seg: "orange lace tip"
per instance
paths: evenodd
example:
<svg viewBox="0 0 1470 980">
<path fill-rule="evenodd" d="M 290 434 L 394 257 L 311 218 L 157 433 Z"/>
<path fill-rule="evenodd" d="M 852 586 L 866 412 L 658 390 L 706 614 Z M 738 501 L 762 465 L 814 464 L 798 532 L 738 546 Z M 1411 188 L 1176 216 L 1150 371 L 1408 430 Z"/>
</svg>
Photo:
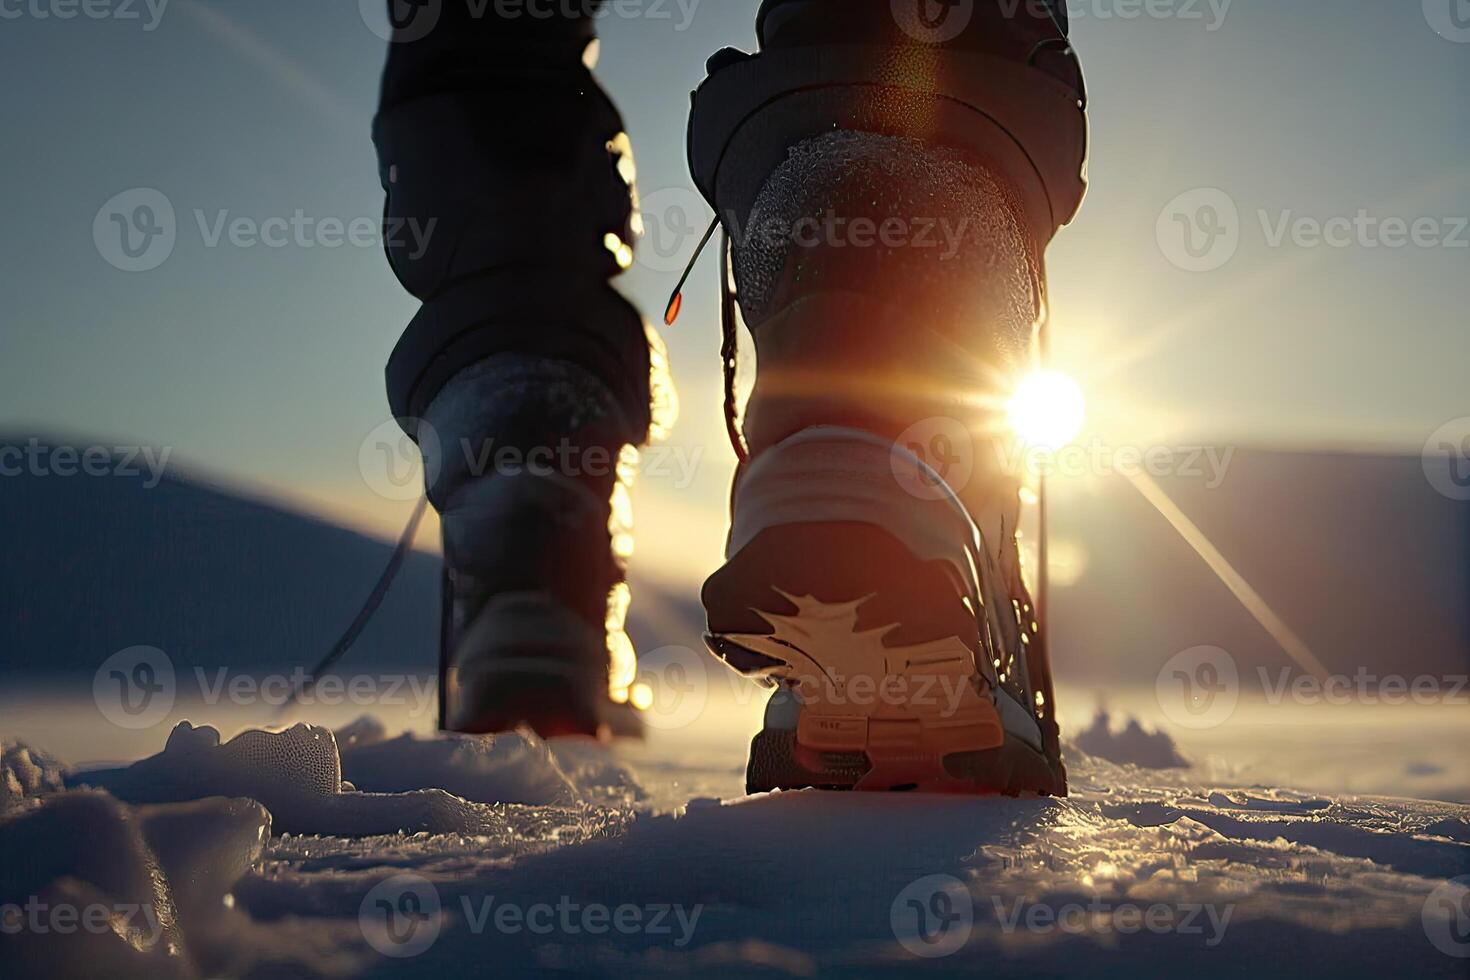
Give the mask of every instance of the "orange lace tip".
<svg viewBox="0 0 1470 980">
<path fill-rule="evenodd" d="M 672 297 L 666 310 L 664 321 L 666 326 L 672 326 L 680 315 L 683 301 L 682 292 L 678 292 Z"/>
</svg>

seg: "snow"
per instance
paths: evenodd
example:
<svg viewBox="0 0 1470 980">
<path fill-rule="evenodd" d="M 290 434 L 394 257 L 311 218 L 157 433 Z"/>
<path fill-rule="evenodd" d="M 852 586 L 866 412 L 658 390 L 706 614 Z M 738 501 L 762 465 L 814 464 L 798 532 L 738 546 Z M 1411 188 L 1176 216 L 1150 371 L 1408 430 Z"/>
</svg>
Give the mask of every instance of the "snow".
<svg viewBox="0 0 1470 980">
<path fill-rule="evenodd" d="M 206 724 L 180 723 L 132 766 L 69 767 L 32 745 L 6 743 L 0 793 L 0 901 L 17 905 L 0 937 L 0 971 L 9 976 L 282 977 L 632 975 L 698 972 L 710 976 L 889 975 L 910 970 L 1000 976 L 1266 972 L 1312 976 L 1467 976 L 1470 941 L 1470 867 L 1470 807 L 1459 804 L 1259 786 L 1244 772 L 1227 779 L 1215 749 L 1177 748 L 1168 733 L 1101 715 L 1067 747 L 1073 795 L 1061 800 L 796 793 L 741 796 L 744 728 L 757 705 L 710 713 L 710 723 L 608 746 L 514 734 L 488 739 L 401 732 L 381 718 L 263 732 L 252 726 L 228 739 Z M 47 915 L 63 908 L 108 910 L 106 928 L 62 932 Z M 1464 745 L 1423 754 L 1451 770 Z"/>
</svg>

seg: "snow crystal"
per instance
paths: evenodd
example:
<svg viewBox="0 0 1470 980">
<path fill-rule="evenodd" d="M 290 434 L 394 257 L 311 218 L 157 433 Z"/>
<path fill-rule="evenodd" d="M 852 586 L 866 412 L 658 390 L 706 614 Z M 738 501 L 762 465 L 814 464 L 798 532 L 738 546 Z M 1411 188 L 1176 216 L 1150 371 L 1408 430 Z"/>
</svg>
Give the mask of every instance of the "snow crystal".
<svg viewBox="0 0 1470 980">
<path fill-rule="evenodd" d="M 121 800 L 134 804 L 175 802 L 212 796 L 243 796 L 259 801 L 270 811 L 278 832 L 362 836 L 407 832 L 478 834 L 495 832 L 504 820 L 489 806 L 460 799 L 438 788 L 392 793 L 359 792 L 350 783 L 344 788 L 341 761 L 332 731 L 303 724 L 281 732 L 247 731 L 222 744 L 217 730 L 182 722 L 174 729 L 163 752 L 124 768 L 78 774 L 73 782 L 105 789 Z"/>
</svg>

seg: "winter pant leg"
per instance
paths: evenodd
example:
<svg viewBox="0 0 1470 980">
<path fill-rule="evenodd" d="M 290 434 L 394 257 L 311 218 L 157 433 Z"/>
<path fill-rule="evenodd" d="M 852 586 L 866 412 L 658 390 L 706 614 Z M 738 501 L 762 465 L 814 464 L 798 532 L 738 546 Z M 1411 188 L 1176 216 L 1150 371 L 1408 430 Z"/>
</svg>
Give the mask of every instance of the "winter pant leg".
<svg viewBox="0 0 1470 980">
<path fill-rule="evenodd" d="M 425 303 L 398 343 L 386 370 L 391 408 L 409 430 L 446 382 L 462 370 L 498 353 L 539 356 L 568 361 L 595 374 L 614 392 L 640 439 L 649 419 L 649 352 L 642 318 L 608 283 L 631 264 L 635 203 L 632 152 L 621 118 L 583 60 L 594 39 L 595 0 L 570 4 L 508 4 L 490 0 L 389 0 L 394 26 L 373 133 L 386 200 L 383 237 L 390 264 L 406 289 Z"/>
</svg>

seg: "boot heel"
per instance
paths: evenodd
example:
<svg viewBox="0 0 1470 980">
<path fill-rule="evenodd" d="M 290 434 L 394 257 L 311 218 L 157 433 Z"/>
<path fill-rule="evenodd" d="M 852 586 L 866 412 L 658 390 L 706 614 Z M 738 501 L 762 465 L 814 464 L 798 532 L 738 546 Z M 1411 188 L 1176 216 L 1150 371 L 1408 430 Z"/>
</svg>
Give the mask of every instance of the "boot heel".
<svg viewBox="0 0 1470 980">
<path fill-rule="evenodd" d="M 796 711 L 786 706 L 754 743 L 747 783 L 752 792 L 800 786 L 941 792 L 1063 792 L 1064 778 L 1046 760 L 1036 720 L 995 683 L 996 629 L 977 586 L 985 553 L 977 531 L 962 510 L 944 500 L 926 502 L 906 494 L 895 477 L 889 444 L 861 432 L 814 429 L 763 453 L 740 480 L 729 562 L 706 582 L 703 592 L 710 650 L 744 674 L 781 682 Z"/>
</svg>

